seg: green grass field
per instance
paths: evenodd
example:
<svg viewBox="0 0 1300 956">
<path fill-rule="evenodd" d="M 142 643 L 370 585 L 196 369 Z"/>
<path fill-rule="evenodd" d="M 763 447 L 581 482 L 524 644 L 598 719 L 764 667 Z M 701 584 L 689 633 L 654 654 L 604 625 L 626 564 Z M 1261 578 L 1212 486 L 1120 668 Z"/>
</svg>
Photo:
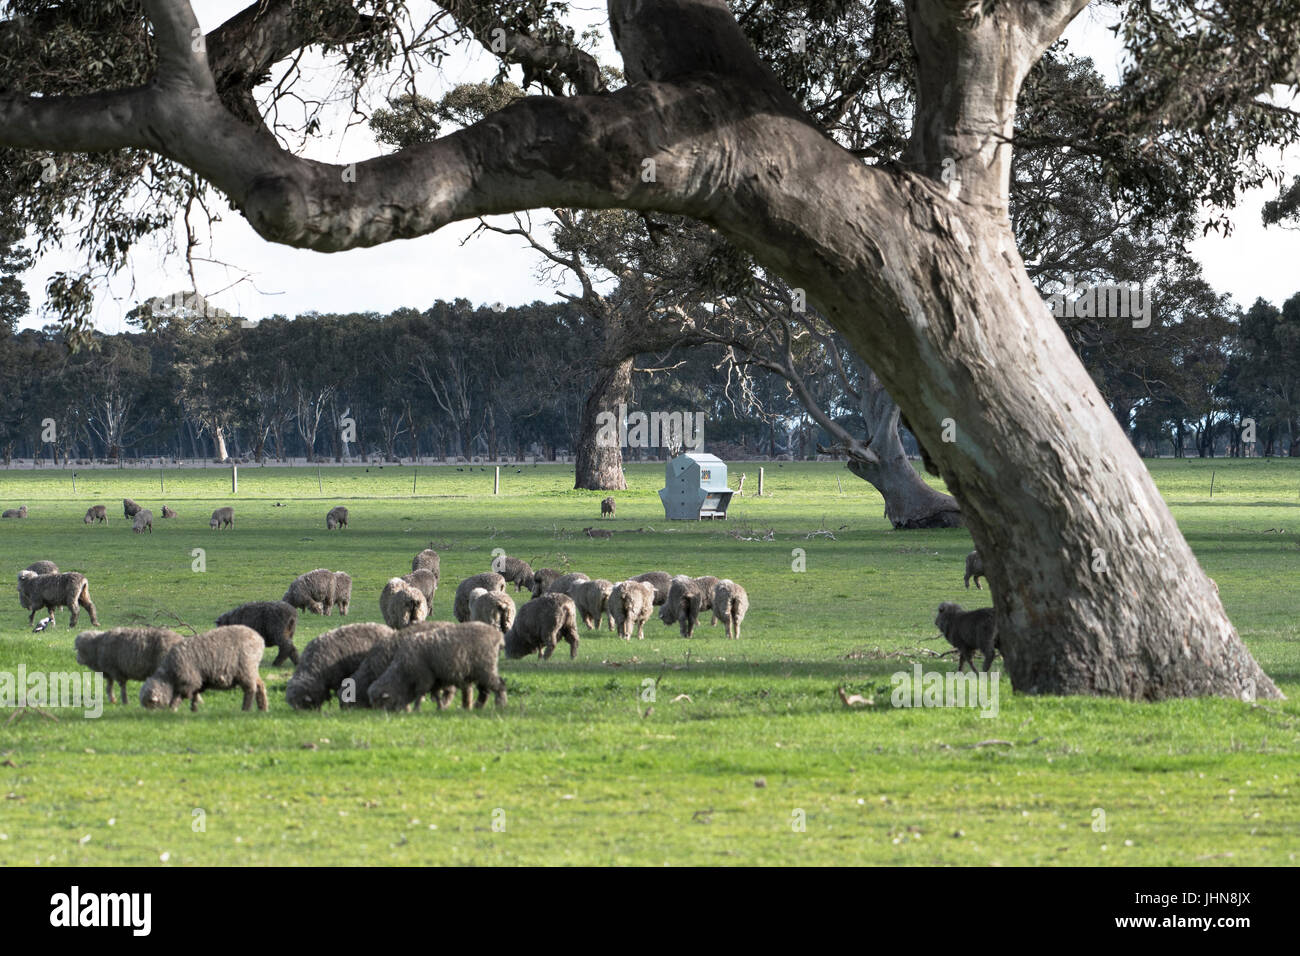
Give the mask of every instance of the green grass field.
<svg viewBox="0 0 1300 956">
<path fill-rule="evenodd" d="M 10 577 L 38 557 L 86 573 L 104 626 L 178 618 L 200 629 L 243 600 L 278 599 L 295 574 L 323 565 L 354 576 L 352 621 L 378 619 L 378 595 L 386 578 L 409 571 L 411 555 L 433 541 L 443 560 L 433 617 L 446 618 L 459 579 L 489 568 L 493 549 L 614 580 L 647 570 L 731 576 L 747 586 L 752 606 L 739 643 L 704 625 L 689 643 L 654 619 L 632 644 L 583 628 L 579 659 L 502 661 L 511 701 L 504 711 L 292 713 L 282 695 L 290 670 L 265 667 L 270 713 L 240 713 L 240 693 L 209 692 L 198 714 L 143 711 L 133 683 L 129 707 L 107 706 L 99 719 L 0 710 L 0 865 L 383 864 L 1295 864 L 1300 848 L 1300 461 L 1151 462 L 1161 489 L 1252 651 L 1290 699 L 1262 704 L 1215 699 L 1148 704 L 1014 695 L 1004 680 L 995 718 L 973 709 L 900 709 L 890 706 L 890 675 L 920 661 L 929 669 L 954 669 L 931 623 L 941 600 L 986 605 L 989 593 L 961 588 L 966 531 L 892 532 L 877 494 L 834 463 L 767 465 L 767 497 L 735 499 L 728 523 L 665 523 L 657 495 L 663 467 L 632 465 L 614 522 L 598 520 L 600 492 L 572 492 L 568 467 L 502 467 L 502 496 L 493 497 L 491 469 L 421 468 L 413 498 L 411 468 L 340 468 L 316 469 L 241 468 L 239 496 L 231 498 L 227 469 L 168 472 L 160 494 L 158 472 L 112 471 L 66 472 L 0 472 L 2 507 L 29 506 L 28 520 L 0 522 L 0 565 Z M 56 629 L 33 635 L 11 584 L 0 631 L 0 671 L 76 671 L 66 611 Z M 165 502 L 181 515 L 138 537 L 121 515 L 121 497 L 130 495 L 159 515 Z M 300 619 L 297 647 L 343 620 L 306 615 Z M 209 531 L 209 511 L 228 502 L 237 509 L 234 532 Z M 351 528 L 327 535 L 323 514 L 339 502 L 351 508 Z M 91 503 L 108 505 L 108 526 L 83 526 L 80 516 Z M 836 687 L 874 699 L 874 707 L 845 709 Z M 757 466 L 732 464 L 732 487 L 742 470 L 755 490 Z M 585 537 L 589 525 L 618 531 L 610 540 Z M 792 571 L 795 549 L 805 549 L 806 571 Z M 205 572 L 195 572 L 193 549 L 204 548 Z"/>
</svg>

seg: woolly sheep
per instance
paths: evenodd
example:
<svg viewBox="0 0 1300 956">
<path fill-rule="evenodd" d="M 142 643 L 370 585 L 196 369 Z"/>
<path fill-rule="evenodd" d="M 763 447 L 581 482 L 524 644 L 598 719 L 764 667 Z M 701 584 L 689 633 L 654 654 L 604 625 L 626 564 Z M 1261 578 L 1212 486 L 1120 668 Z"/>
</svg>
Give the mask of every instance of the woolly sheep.
<svg viewBox="0 0 1300 956">
<path fill-rule="evenodd" d="M 55 574 L 59 573 L 59 568 L 54 562 L 47 560 L 38 560 L 29 565 L 26 570 L 32 571 L 37 574 Z"/>
<path fill-rule="evenodd" d="M 625 640 L 630 640 L 632 631 L 635 627 L 638 639 L 644 639 L 644 625 L 653 611 L 655 593 L 655 589 L 650 583 L 633 579 L 615 584 L 608 599 L 608 607 L 611 619 L 619 636 Z"/>
<path fill-rule="evenodd" d="M 694 579 L 700 589 L 702 597 L 701 601 L 700 610 L 703 611 L 711 610 L 712 606 L 712 596 L 717 586 L 720 582 L 720 579 L 714 576 L 705 575 Z"/>
<path fill-rule="evenodd" d="M 442 621 L 425 621 L 382 637 L 375 641 L 355 672 L 341 682 L 338 694 L 341 707 L 370 707 L 369 688 L 388 669 L 399 650 L 415 636 L 430 633 L 439 628 L 450 626 L 452 622 Z"/>
<path fill-rule="evenodd" d="M 375 623 L 355 623 L 345 625 L 326 632 L 308 643 L 302 652 L 298 666 L 286 686 L 286 700 L 293 709 L 319 709 L 331 696 L 339 691 L 343 681 L 358 669 L 375 643 L 395 633 L 390 627 Z"/>
<path fill-rule="evenodd" d="M 141 506 L 129 498 L 123 498 L 124 517 L 129 520 L 134 518 L 137 513 L 141 510 Z"/>
<path fill-rule="evenodd" d="M 78 634 L 74 642 L 78 664 L 103 674 L 108 686 L 109 703 L 114 703 L 114 683 L 120 684 L 122 706 L 127 703 L 127 680 L 145 681 L 156 671 L 167 652 L 183 640 L 183 636 L 167 628 L 149 627 L 120 627 L 104 631 L 84 631 Z"/>
<path fill-rule="evenodd" d="M 22 519 L 27 517 L 27 508 L 25 504 L 16 509 L 8 509 L 0 513 L 0 518 L 9 519 Z"/>
<path fill-rule="evenodd" d="M 513 624 L 517 613 L 517 608 L 512 598 L 504 591 L 491 591 L 481 588 L 474 588 L 469 597 L 470 620 L 490 624 L 500 629 L 503 634 L 507 632 Z"/>
<path fill-rule="evenodd" d="M 666 625 L 678 624 L 682 637 L 691 637 L 698 622 L 699 614 L 704 608 L 704 593 L 698 580 L 681 574 L 673 578 L 668 597 L 661 609 L 660 616 L 662 622 Z"/>
<path fill-rule="evenodd" d="M 728 638 L 739 639 L 741 625 L 748 610 L 749 604 L 747 593 L 744 587 L 729 579 L 722 579 L 714 589 L 711 599 L 711 607 L 713 614 L 712 623 L 721 621 L 726 629 Z"/>
<path fill-rule="evenodd" d="M 553 580 L 544 593 L 558 593 L 572 595 L 572 588 L 578 583 L 590 580 L 586 574 L 579 572 L 575 572 L 560 575 Z"/>
<path fill-rule="evenodd" d="M 334 571 L 321 568 L 303 574 L 293 581 L 281 600 L 298 609 L 329 616 L 330 610 L 335 604 L 340 604 L 340 614 L 346 614 L 346 608 L 338 593 L 339 581 Z"/>
<path fill-rule="evenodd" d="M 467 577 L 459 584 L 455 593 L 453 608 L 453 615 L 457 622 L 465 622 L 470 620 L 470 607 L 469 602 L 470 594 L 476 587 L 491 591 L 505 591 L 505 579 L 501 574 L 494 572 L 485 572 Z"/>
<path fill-rule="evenodd" d="M 262 637 L 250 627 L 236 625 L 216 628 L 177 644 L 167 651 L 158 667 L 142 686 L 140 696 L 141 704 L 148 709 L 177 708 L 182 700 L 189 699 L 192 712 L 198 709 L 202 691 L 212 689 L 224 690 L 239 686 L 244 692 L 242 711 L 251 710 L 255 699 L 259 710 L 268 710 L 266 688 L 258 673 L 264 645 Z"/>
<path fill-rule="evenodd" d="M 52 617 L 54 608 L 65 607 L 70 611 L 69 627 L 75 626 L 81 606 L 90 612 L 92 624 L 98 625 L 97 613 L 90 597 L 86 577 L 78 572 L 39 574 L 25 569 L 18 576 L 20 600 L 24 608 L 30 609 L 29 624 L 33 622 L 37 610 L 49 610 Z"/>
<path fill-rule="evenodd" d="M 256 601 L 243 604 L 221 615 L 214 623 L 218 626 L 241 625 L 251 628 L 260 634 L 266 647 L 277 647 L 279 652 L 271 666 L 280 666 L 287 657 L 294 666 L 299 662 L 299 654 L 292 640 L 298 620 L 298 609 L 283 601 Z"/>
<path fill-rule="evenodd" d="M 171 519 L 177 517 L 177 512 L 164 504 L 161 514 L 163 519 Z"/>
<path fill-rule="evenodd" d="M 607 606 L 613 587 L 613 582 L 602 579 L 575 582 L 568 591 L 573 599 L 583 621 L 589 629 L 601 629 L 607 612 Z M 612 616 L 609 622 L 609 629 L 614 630 Z"/>
<path fill-rule="evenodd" d="M 502 575 L 507 582 L 515 585 L 516 591 L 525 590 L 532 591 L 534 584 L 534 574 L 530 565 L 521 559 L 503 555 L 494 559 L 492 563 L 492 570 Z"/>
<path fill-rule="evenodd" d="M 968 590 L 973 577 L 976 588 L 982 590 L 979 579 L 981 577 L 986 577 L 981 555 L 978 550 L 972 550 L 966 557 L 964 583 Z"/>
<path fill-rule="evenodd" d="M 216 530 L 224 527 L 233 529 L 233 520 L 234 514 L 233 507 L 229 506 L 224 506 L 213 511 L 210 520 L 210 528 Z"/>
<path fill-rule="evenodd" d="M 967 662 L 975 670 L 973 655 L 977 648 L 983 654 L 985 672 L 990 670 L 998 645 L 993 608 L 984 608 L 966 612 L 956 603 L 945 602 L 939 606 L 935 624 L 951 646 L 959 651 L 959 672 Z"/>
<path fill-rule="evenodd" d="M 577 608 L 570 596 L 551 592 L 529 601 L 520 609 L 513 625 L 505 636 L 506 657 L 521 658 L 537 650 L 543 659 L 549 659 L 561 638 L 569 643 L 571 660 L 577 656 L 579 641 L 576 624 Z"/>
<path fill-rule="evenodd" d="M 339 609 L 341 615 L 346 616 L 350 606 L 350 599 L 352 591 L 352 579 L 346 572 L 335 572 L 334 603 Z"/>
<path fill-rule="evenodd" d="M 422 621 L 428 616 L 429 608 L 424 594 L 416 587 L 400 578 L 394 577 L 387 582 L 380 595 L 381 616 L 390 628 L 398 629 Z"/>
<path fill-rule="evenodd" d="M 671 585 L 672 577 L 667 572 L 657 571 L 652 571 L 635 576 L 629 580 L 639 582 L 648 583 L 652 586 L 654 593 L 654 606 L 662 606 L 667 599 Z"/>
<path fill-rule="evenodd" d="M 152 528 L 153 512 L 148 509 L 140 509 L 135 515 L 132 529 L 134 533 L 141 533 L 146 530 L 151 534 Z"/>
<path fill-rule="evenodd" d="M 107 510 L 105 505 L 95 505 L 88 508 L 83 519 L 83 524 L 100 523 L 106 523 Z"/>
<path fill-rule="evenodd" d="M 530 590 L 533 598 L 538 597 L 545 593 L 548 593 L 551 584 L 560 576 L 562 572 L 549 568 L 544 568 L 534 572 L 533 580 L 533 584 Z"/>
<path fill-rule="evenodd" d="M 430 547 L 416 554 L 412 561 L 412 571 L 417 571 L 422 569 L 429 570 L 434 574 L 435 578 L 440 579 L 440 559 L 438 553 Z"/>
<path fill-rule="evenodd" d="M 432 611 L 433 600 L 437 590 L 438 578 L 433 572 L 427 569 L 420 569 L 402 576 L 402 580 L 413 586 L 423 594 L 430 609 Z"/>
<path fill-rule="evenodd" d="M 442 688 L 461 687 L 463 707 L 469 709 L 471 689 L 477 687 L 479 693 L 474 707 L 483 707 L 489 692 L 494 695 L 496 707 L 504 707 L 507 701 L 506 687 L 497 670 L 498 657 L 504 642 L 503 633 L 491 626 L 477 621 L 452 625 L 414 636 L 403 642 L 388 669 L 369 687 L 370 706 L 394 710 L 413 704 L 417 710 L 423 694 L 434 692 L 440 710 L 445 707 Z"/>
<path fill-rule="evenodd" d="M 327 530 L 342 529 L 346 528 L 348 523 L 348 509 L 343 506 L 336 506 L 327 513 L 326 520 L 326 526 Z"/>
<path fill-rule="evenodd" d="M 612 518 L 615 517 L 616 502 L 614 498 L 611 496 L 603 499 L 601 503 L 601 516 L 604 517 L 607 515 Z"/>
</svg>

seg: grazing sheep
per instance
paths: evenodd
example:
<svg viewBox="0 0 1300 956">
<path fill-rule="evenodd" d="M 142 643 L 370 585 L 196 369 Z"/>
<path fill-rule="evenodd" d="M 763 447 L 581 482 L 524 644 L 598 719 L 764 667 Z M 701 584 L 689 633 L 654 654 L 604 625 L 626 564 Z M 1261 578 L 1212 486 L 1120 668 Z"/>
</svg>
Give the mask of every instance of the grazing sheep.
<svg viewBox="0 0 1300 956">
<path fill-rule="evenodd" d="M 266 647 L 278 647 L 278 653 L 272 666 L 279 666 L 287 658 L 296 666 L 299 660 L 299 654 L 292 640 L 298 619 L 298 609 L 282 601 L 258 601 L 243 604 L 221 615 L 214 623 L 218 626 L 243 625 L 257 631 L 263 639 Z"/>
<path fill-rule="evenodd" d="M 100 523 L 106 523 L 107 510 L 105 505 L 95 505 L 88 508 L 83 519 L 83 524 Z"/>
<path fill-rule="evenodd" d="M 431 611 L 438 584 L 438 579 L 434 572 L 427 569 L 421 569 L 402 576 L 402 580 L 413 586 L 423 594 Z"/>
<path fill-rule="evenodd" d="M 29 565 L 26 570 L 32 571 L 37 574 L 55 574 L 59 573 L 59 569 L 54 562 L 47 560 L 38 560 Z"/>
<path fill-rule="evenodd" d="M 151 534 L 152 528 L 153 512 L 149 509 L 140 509 L 134 517 L 132 529 L 133 533 L 141 533 L 146 530 Z"/>
<path fill-rule="evenodd" d="M 700 607 L 700 611 L 707 611 L 712 609 L 712 597 L 713 593 L 720 581 L 718 577 L 705 575 L 694 579 L 696 583 L 699 587 L 702 595 Z"/>
<path fill-rule="evenodd" d="M 429 633 L 439 628 L 450 626 L 452 622 L 442 621 L 426 621 L 380 638 L 373 644 L 356 671 L 341 683 L 339 691 L 340 707 L 370 707 L 369 688 L 388 669 L 399 650 L 415 636 Z M 449 701 L 450 691 L 447 695 Z"/>
<path fill-rule="evenodd" d="M 346 528 L 348 523 L 348 509 L 343 506 L 336 506 L 327 513 L 326 520 L 326 526 L 327 530 L 342 529 Z"/>
<path fill-rule="evenodd" d="M 177 517 L 177 512 L 164 504 L 161 515 L 163 519 L 169 519 Z"/>
<path fill-rule="evenodd" d="M 667 599 L 671 585 L 672 577 L 667 572 L 657 571 L 642 573 L 629 580 L 651 584 L 654 592 L 654 606 L 662 606 Z"/>
<path fill-rule="evenodd" d="M 611 619 L 620 638 L 630 641 L 632 630 L 636 629 L 638 639 L 644 639 L 644 625 L 653 611 L 655 592 L 655 588 L 649 583 L 633 579 L 615 584 L 608 599 L 608 607 Z"/>
<path fill-rule="evenodd" d="M 129 498 L 123 498 L 124 517 L 129 520 L 134 518 L 137 513 L 141 510 L 141 506 Z"/>
<path fill-rule="evenodd" d="M 350 606 L 350 600 L 352 589 L 352 579 L 346 572 L 335 572 L 334 604 L 339 607 L 340 615 L 346 616 Z"/>
<path fill-rule="evenodd" d="M 69 627 L 75 626 L 80 608 L 84 607 L 89 611 L 92 623 L 98 625 L 97 613 L 90 597 L 86 577 L 78 572 L 39 574 L 26 569 L 17 576 L 21 605 L 30 611 L 28 624 L 34 623 L 35 613 L 39 610 L 49 610 L 52 617 L 55 607 L 67 607 L 70 613 Z"/>
<path fill-rule="evenodd" d="M 561 576 L 562 572 L 549 568 L 544 568 L 534 572 L 533 578 L 533 584 L 531 588 L 531 596 L 535 598 L 549 592 L 550 586 L 557 578 Z"/>
<path fill-rule="evenodd" d="M 422 569 L 429 570 L 434 574 L 435 578 L 440 579 L 440 559 L 438 553 L 430 547 L 418 553 L 412 560 L 412 571 L 417 571 Z"/>
<path fill-rule="evenodd" d="M 964 580 L 965 586 L 968 590 L 973 577 L 976 589 L 982 589 L 979 580 L 980 576 L 986 577 L 981 555 L 978 550 L 972 550 L 965 558 L 965 575 Z"/>
<path fill-rule="evenodd" d="M 490 624 L 500 629 L 503 634 L 509 631 L 516 617 L 517 609 L 513 599 L 504 591 L 491 591 L 481 588 L 474 588 L 469 595 L 470 620 Z"/>
<path fill-rule="evenodd" d="M 369 688 L 370 706 L 396 710 L 414 704 L 416 710 L 425 693 L 435 694 L 440 711 L 446 707 L 441 691 L 445 688 L 461 688 L 463 707 L 469 709 L 471 690 L 476 687 L 479 693 L 473 706 L 480 709 L 485 703 L 489 692 L 494 694 L 496 707 L 505 707 L 507 700 L 506 687 L 497 670 L 498 657 L 505 640 L 502 633 L 490 625 L 479 622 L 468 622 L 435 629 L 426 634 L 417 634 L 402 642 L 389 667 Z"/>
<path fill-rule="evenodd" d="M 234 514 L 233 507 L 228 506 L 214 510 L 210 519 L 210 528 L 216 530 L 224 527 L 233 529 L 233 520 Z"/>
<path fill-rule="evenodd" d="M 984 671 L 989 671 L 998 646 L 994 612 L 993 608 L 984 608 L 966 612 L 957 604 L 946 602 L 939 606 L 935 624 L 951 646 L 959 651 L 959 672 L 968 661 L 974 672 L 973 654 L 978 648 L 984 657 Z"/>
<path fill-rule="evenodd" d="M 114 703 L 114 683 L 120 684 L 122 706 L 127 704 L 127 680 L 144 681 L 155 672 L 168 651 L 184 639 L 181 635 L 167 628 L 149 627 L 120 627 L 104 631 L 84 631 L 77 635 L 74 642 L 78 664 L 103 674 L 108 685 L 109 702 Z"/>
<path fill-rule="evenodd" d="M 310 641 L 303 650 L 299 664 L 286 686 L 286 700 L 293 709 L 318 709 L 334 694 L 339 692 L 344 680 L 356 672 L 374 645 L 379 641 L 394 634 L 392 629 L 378 623 L 354 623 L 335 628 Z"/>
<path fill-rule="evenodd" d="M 747 592 L 742 586 L 729 579 L 722 579 L 714 589 L 711 599 L 711 606 L 713 617 L 711 623 L 721 621 L 726 629 L 728 638 L 740 639 L 740 628 L 749 607 Z"/>
<path fill-rule="evenodd" d="M 606 516 L 614 519 L 616 506 L 615 499 L 611 496 L 603 499 L 601 503 L 601 514 L 602 518 Z"/>
<path fill-rule="evenodd" d="M 470 620 L 470 593 L 477 588 L 492 591 L 505 591 L 505 579 L 501 574 L 494 572 L 485 572 L 467 577 L 459 584 L 455 593 L 453 608 L 453 615 L 457 622 L 465 622 Z"/>
<path fill-rule="evenodd" d="M 568 592 L 573 599 L 583 621 L 589 629 L 601 629 L 607 612 L 607 606 L 613 587 L 613 582 L 602 579 L 575 582 Z M 614 630 L 612 615 L 609 620 L 609 630 Z"/>
<path fill-rule="evenodd" d="M 579 641 L 576 624 L 577 610 L 572 598 L 565 594 L 549 593 L 528 602 L 520 609 L 513 625 L 505 636 L 506 655 L 510 658 L 521 658 L 537 650 L 543 659 L 549 659 L 561 638 L 569 643 L 571 660 L 577 656 Z"/>
<path fill-rule="evenodd" d="M 16 509 L 7 509 L 0 513 L 0 518 L 9 519 L 22 519 L 27 517 L 27 508 L 25 504 Z"/>
<path fill-rule="evenodd" d="M 572 595 L 573 588 L 576 584 L 590 580 L 586 574 L 579 572 L 558 575 L 548 587 L 545 593 L 558 593 Z"/>
<path fill-rule="evenodd" d="M 516 592 L 523 590 L 532 591 L 535 582 L 533 570 L 529 564 L 521 559 L 503 555 L 494 559 L 492 569 L 503 576 L 507 582 L 515 584 Z"/>
<path fill-rule="evenodd" d="M 168 706 L 174 711 L 184 699 L 190 700 L 192 712 L 197 710 L 203 690 L 241 688 L 244 692 L 242 711 L 251 710 L 255 699 L 259 710 L 266 711 L 268 707 L 266 688 L 258 673 L 264 646 L 263 638 L 250 627 L 236 625 L 216 628 L 176 644 L 167 651 L 158 667 L 141 688 L 140 699 L 144 708 L 157 709 Z"/>
<path fill-rule="evenodd" d="M 331 608 L 336 604 L 340 605 L 340 614 L 346 614 L 346 606 L 339 593 L 339 579 L 334 572 L 324 568 L 311 571 L 301 575 L 293 581 L 281 600 L 298 609 L 329 616 Z M 350 577 L 348 583 L 348 595 L 350 598 Z"/>
<path fill-rule="evenodd" d="M 660 619 L 666 625 L 678 624 L 682 637 L 692 637 L 701 611 L 704 607 L 704 593 L 698 579 L 678 574 L 672 581 L 668 597 L 661 608 Z"/>
<path fill-rule="evenodd" d="M 424 594 L 416 587 L 400 578 L 394 577 L 387 582 L 380 595 L 380 604 L 381 614 L 385 622 L 390 628 L 398 629 L 423 621 L 428 616 L 429 606 Z"/>
</svg>

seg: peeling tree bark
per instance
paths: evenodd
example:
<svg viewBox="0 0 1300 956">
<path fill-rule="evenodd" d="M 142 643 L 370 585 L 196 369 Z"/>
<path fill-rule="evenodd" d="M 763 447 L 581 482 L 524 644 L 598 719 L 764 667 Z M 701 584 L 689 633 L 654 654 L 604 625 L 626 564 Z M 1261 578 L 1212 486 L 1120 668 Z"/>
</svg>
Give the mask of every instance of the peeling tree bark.
<svg viewBox="0 0 1300 956">
<path fill-rule="evenodd" d="M 598 439 L 600 431 L 599 414 L 606 412 L 612 414 L 617 423 L 620 405 L 628 403 L 631 396 L 631 381 L 634 359 L 629 357 L 610 365 L 600 367 L 596 381 L 588 394 L 581 418 L 578 444 L 575 450 L 575 488 L 593 490 L 625 490 L 627 486 L 623 470 L 623 459 L 620 444 L 602 444 Z"/>
</svg>

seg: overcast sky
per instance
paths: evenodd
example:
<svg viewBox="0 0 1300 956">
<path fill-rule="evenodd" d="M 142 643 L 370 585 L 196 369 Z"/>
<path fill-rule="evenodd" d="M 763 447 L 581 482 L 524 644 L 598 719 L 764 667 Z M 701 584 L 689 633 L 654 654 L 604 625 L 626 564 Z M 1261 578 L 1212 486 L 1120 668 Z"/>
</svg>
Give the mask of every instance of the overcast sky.
<svg viewBox="0 0 1300 956">
<path fill-rule="evenodd" d="M 437 299 L 467 298 L 470 302 L 517 304 L 554 298 L 554 288 L 537 277 L 538 259 L 515 238 L 483 233 L 463 245 L 474 224 L 454 224 L 423 238 L 391 242 L 377 247 L 330 254 L 298 250 L 261 240 L 238 214 L 226 210 L 196 254 L 220 262 L 197 264 L 199 291 L 234 314 L 256 319 L 276 313 L 375 311 L 384 314 L 402 306 L 424 309 Z M 1260 295 L 1278 305 L 1300 288 L 1294 265 L 1300 258 L 1300 233 L 1260 226 L 1260 207 L 1275 191 L 1250 193 L 1232 214 L 1235 230 L 1229 239 L 1212 234 L 1191 247 L 1204 268 L 1207 279 L 1217 290 L 1229 292 L 1244 307 Z M 142 299 L 189 288 L 190 282 L 180 255 L 161 262 L 162 249 L 144 244 L 135 251 L 131 273 L 118 276 L 96 299 L 95 326 L 108 333 L 123 330 L 123 315 Z M 1118 49 L 1099 12 L 1085 11 L 1066 33 L 1074 52 L 1092 56 L 1109 81 L 1118 78 Z M 345 162 L 366 159 L 380 151 L 363 124 L 342 135 L 313 143 L 309 155 L 322 160 Z M 431 96 L 458 83 L 486 79 L 495 73 L 495 61 L 485 53 L 473 52 L 445 61 L 440 81 L 427 83 L 422 91 Z M 46 281 L 53 272 L 76 268 L 79 260 L 74 250 L 58 250 L 41 257 L 25 278 L 35 311 L 25 325 L 39 325 L 48 320 L 40 314 Z M 194 4 L 204 30 L 210 30 L 246 5 L 247 0 L 213 0 Z M 575 4 L 585 22 L 605 24 L 604 4 Z M 1289 177 L 1300 168 L 1294 154 L 1284 158 Z M 609 62 L 618 62 L 607 39 L 601 56 Z"/>
</svg>

